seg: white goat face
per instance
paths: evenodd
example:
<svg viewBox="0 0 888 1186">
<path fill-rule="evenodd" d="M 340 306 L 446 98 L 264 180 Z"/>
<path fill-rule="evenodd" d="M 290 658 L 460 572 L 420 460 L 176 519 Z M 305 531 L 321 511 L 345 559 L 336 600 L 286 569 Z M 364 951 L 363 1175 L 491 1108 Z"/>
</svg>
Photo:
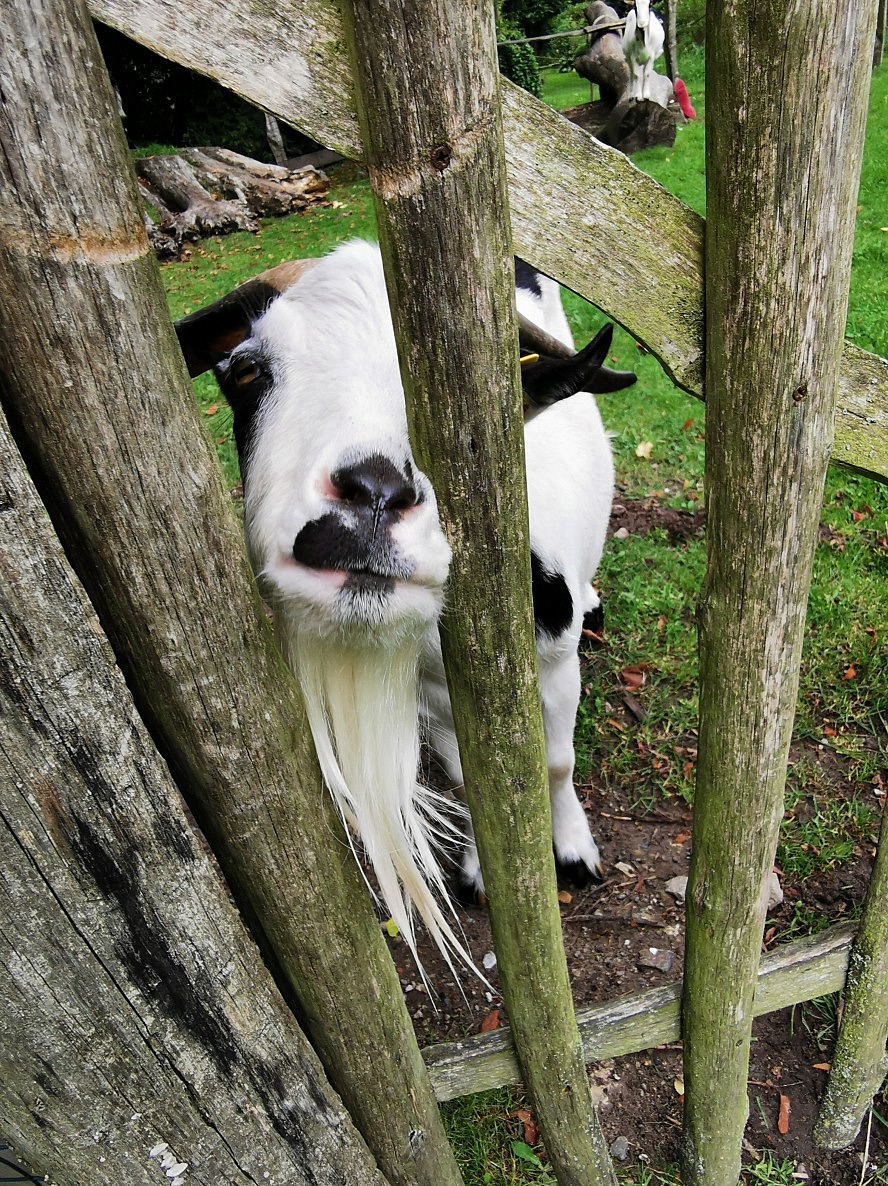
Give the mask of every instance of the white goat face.
<svg viewBox="0 0 888 1186">
<path fill-rule="evenodd" d="M 276 300 L 252 326 L 251 333 L 217 369 L 217 378 L 233 409 L 244 487 L 246 534 L 251 561 L 266 598 L 274 604 L 290 603 L 316 631 L 361 635 L 378 642 L 381 634 L 423 631 L 439 614 L 451 552 L 440 526 L 433 489 L 411 456 L 398 362 L 379 255 L 367 244 L 351 243 L 318 264 Z"/>
</svg>

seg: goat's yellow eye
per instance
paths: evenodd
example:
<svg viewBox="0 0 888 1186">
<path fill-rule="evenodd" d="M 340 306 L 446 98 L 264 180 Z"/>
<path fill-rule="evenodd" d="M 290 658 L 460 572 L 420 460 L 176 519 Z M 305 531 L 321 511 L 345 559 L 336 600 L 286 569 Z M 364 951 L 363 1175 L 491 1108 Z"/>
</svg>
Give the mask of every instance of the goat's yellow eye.
<svg viewBox="0 0 888 1186">
<path fill-rule="evenodd" d="M 255 380 L 259 376 L 260 370 L 256 362 L 250 359 L 243 359 L 236 362 L 232 369 L 232 376 L 236 386 L 241 387 L 247 386 Z"/>
<path fill-rule="evenodd" d="M 525 355 L 520 358 L 520 364 L 521 366 L 533 364 L 539 361 L 539 354 L 531 353 L 532 354 Z"/>
</svg>

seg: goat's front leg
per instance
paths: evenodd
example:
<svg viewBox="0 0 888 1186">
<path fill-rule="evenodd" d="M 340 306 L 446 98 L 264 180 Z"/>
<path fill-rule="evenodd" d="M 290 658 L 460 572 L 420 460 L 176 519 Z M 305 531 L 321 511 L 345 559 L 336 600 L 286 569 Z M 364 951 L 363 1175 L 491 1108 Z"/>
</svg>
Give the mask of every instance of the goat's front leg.
<svg viewBox="0 0 888 1186">
<path fill-rule="evenodd" d="M 540 672 L 542 710 L 546 747 L 554 850 L 559 872 L 565 879 L 581 885 L 603 877 L 599 851 L 594 839 L 584 810 L 577 797 L 573 783 L 573 774 L 575 761 L 574 730 L 581 689 L 580 669 L 577 655 L 574 651 L 557 660 L 543 665 Z"/>
</svg>

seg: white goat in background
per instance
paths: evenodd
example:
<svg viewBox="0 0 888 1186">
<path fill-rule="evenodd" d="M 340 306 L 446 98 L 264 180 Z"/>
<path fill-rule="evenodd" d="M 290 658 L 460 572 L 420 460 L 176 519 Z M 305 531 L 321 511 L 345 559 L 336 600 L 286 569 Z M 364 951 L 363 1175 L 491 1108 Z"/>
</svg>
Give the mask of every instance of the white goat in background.
<svg viewBox="0 0 888 1186">
<path fill-rule="evenodd" d="M 342 815 L 359 836 L 376 874 L 381 897 L 411 949 L 417 951 L 410 904 L 414 905 L 442 951 L 469 960 L 442 905 L 448 898 L 437 850 L 460 826 L 449 800 L 416 782 L 423 731 L 457 786 L 462 780 L 437 631 L 450 559 L 432 487 L 412 459 L 396 348 L 378 248 L 354 241 L 321 260 L 285 264 L 176 325 L 192 375 L 212 367 L 230 405 L 243 482 L 246 544 L 261 589 L 272 609 L 279 643 L 301 684 L 322 771 Z M 613 473 L 609 441 L 590 390 L 616 390 L 635 378 L 603 366 L 612 330 L 607 326 L 586 349 L 574 355 L 556 284 L 519 264 L 517 298 L 520 311 L 561 341 L 560 358 L 545 354 L 522 369 L 526 400 L 535 413 L 525 427 L 536 628 L 556 858 L 573 876 L 599 876 L 599 854 L 573 787 L 573 727 L 581 688 L 577 648 L 584 616 L 599 605 L 591 581 L 601 555 L 611 505 Z M 477 853 L 470 832 L 462 854 L 462 882 L 471 892 L 482 889 Z"/>
<path fill-rule="evenodd" d="M 659 19 L 651 10 L 650 0 L 635 0 L 635 6 L 627 14 L 622 40 L 624 53 L 629 69 L 629 84 L 622 98 L 663 101 L 652 93 L 655 63 L 663 52 L 665 37 L 662 24 Z"/>
</svg>

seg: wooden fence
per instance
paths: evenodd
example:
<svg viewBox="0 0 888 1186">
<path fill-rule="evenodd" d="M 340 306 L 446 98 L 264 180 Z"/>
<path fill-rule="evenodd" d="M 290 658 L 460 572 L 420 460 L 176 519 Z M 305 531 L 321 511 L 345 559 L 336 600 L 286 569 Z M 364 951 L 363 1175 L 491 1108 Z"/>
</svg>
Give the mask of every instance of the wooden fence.
<svg viewBox="0 0 888 1186">
<path fill-rule="evenodd" d="M 90 1119 L 35 1052 L 41 1027 L 23 1023 L 34 994 L 17 952 L 31 941 L 23 930 L 4 959 L 17 971 L 0 1036 L 26 1069 L 0 1088 L 5 1124 L 31 1158 L 69 1186 L 156 1181 L 163 1165 L 207 1186 L 255 1181 L 458 1183 L 431 1091 L 440 1099 L 523 1078 L 532 1094 L 559 1183 L 615 1181 L 591 1107 L 583 1063 L 678 1038 L 686 1047 L 685 1182 L 732 1185 L 738 1177 L 751 1017 L 842 986 L 853 942 L 847 929 L 788 946 L 759 965 L 762 883 L 773 862 L 822 480 L 836 414 L 831 461 L 888 481 L 888 362 L 840 341 L 876 3 L 810 4 L 806 21 L 772 0 L 756 5 L 766 44 L 793 47 L 765 70 L 739 3 L 710 4 L 709 189 L 705 275 L 702 221 L 628 163 L 495 74 L 491 10 L 486 3 L 413 5 L 408 22 L 395 0 L 173 5 L 169 0 L 94 0 L 91 14 L 176 61 L 210 76 L 370 169 L 419 463 L 430 473 L 455 545 L 455 604 L 445 648 L 512 1031 L 417 1052 L 396 979 L 334 821 L 320 794 L 299 705 L 262 632 L 261 615 L 200 450 L 97 49 L 78 0 L 14 1 L 4 51 L 0 396 L 20 450 L 113 646 L 143 721 L 195 813 L 276 971 L 276 985 L 252 965 L 260 1017 L 226 999 L 200 973 L 213 959 L 211 934 L 191 952 L 145 946 L 149 932 L 168 935 L 182 896 L 174 887 L 144 902 L 151 878 L 126 858 L 127 844 L 140 853 L 151 815 L 119 831 L 128 797 L 116 793 L 109 833 L 88 842 L 92 817 L 103 818 L 103 768 L 82 758 L 38 791 L 21 758 L 4 769 L 10 836 L 3 863 L 37 868 L 127 1003 L 106 992 L 89 1003 L 125 1029 L 127 1006 L 161 1056 L 135 1075 L 153 1087 L 136 1090 L 132 1071 L 103 1085 L 100 1057 L 85 1088 L 102 1099 L 102 1126 L 91 1144 Z M 526 524 L 508 525 L 461 493 L 483 440 L 498 489 L 521 490 L 518 376 L 501 368 L 515 335 L 507 281 L 512 250 L 604 309 L 658 357 L 675 382 L 700 397 L 706 383 L 709 562 L 703 598 L 700 779 L 688 906 L 688 954 L 684 999 L 677 988 L 654 991 L 587 1011 L 573 1023 L 552 881 L 522 885 L 522 916 L 510 910 L 510 869 L 542 867 L 542 844 L 516 827 L 498 864 L 483 793 L 527 781 L 531 813 L 544 800 L 543 774 L 490 784 L 484 755 L 501 755 L 504 772 L 516 761 L 506 725 L 515 696 L 490 684 L 493 654 L 505 670 L 525 672 L 533 640 L 512 627 L 529 619 Z M 21 591 L 27 548 L 5 555 L 11 594 L 1 604 L 20 663 L 3 688 L 11 718 L 41 721 L 37 735 L 64 737 L 61 708 L 50 723 L 25 695 L 34 648 Z M 852 1048 L 844 1083 L 834 1076 L 842 1141 L 884 1069 L 885 1012 L 864 1049 L 881 1047 L 862 1091 Z M 855 957 L 868 1002 L 884 991 L 883 942 L 869 933 L 884 915 L 884 878 L 876 880 Z M 199 695 L 187 697 L 192 644 L 173 634 L 165 605 L 182 623 L 201 623 Z M 42 612 L 59 620 L 40 643 L 41 654 L 86 610 L 50 606 L 60 579 L 49 582 Z M 472 541 L 494 526 L 509 563 L 493 563 L 480 580 Z M 244 1038 L 258 1028 L 290 1053 L 295 1082 Z M 346 1109 L 328 1091 L 285 1010 L 295 1007 Z M 152 375 L 137 432 L 124 431 L 134 376 Z M 38 516 L 23 472 L 1 506 Z M 225 894 L 204 883 L 205 909 L 237 931 Z M 235 1069 L 249 1085 L 208 1122 L 206 1102 L 226 1096 Z M 758 80 L 755 112 L 736 99 L 755 54 Z M 59 1031 L 55 1059 L 82 1058 L 82 1043 Z M 318 829 L 292 820 L 294 795 L 322 820 Z M 533 682 L 526 685 L 519 727 L 533 733 Z M 169 1132 L 187 1133 L 196 1155 L 174 1158 Z M 163 1082 L 176 1083 L 175 1104 L 160 1120 Z M 181 588 L 181 555 L 195 558 L 195 581 Z M 143 966 L 155 959 L 169 989 L 164 996 Z M 40 544 L 66 570 L 57 542 L 41 529 Z M 318 1156 L 305 1132 L 336 1132 Z M 194 846 L 165 855 L 198 868 Z M 117 922 L 95 921 L 96 891 Z M 190 510 L 200 530 L 189 537 L 179 521 Z M 173 1028 L 152 1030 L 151 1003 Z M 238 688 L 224 669 L 238 655 Z"/>
</svg>

